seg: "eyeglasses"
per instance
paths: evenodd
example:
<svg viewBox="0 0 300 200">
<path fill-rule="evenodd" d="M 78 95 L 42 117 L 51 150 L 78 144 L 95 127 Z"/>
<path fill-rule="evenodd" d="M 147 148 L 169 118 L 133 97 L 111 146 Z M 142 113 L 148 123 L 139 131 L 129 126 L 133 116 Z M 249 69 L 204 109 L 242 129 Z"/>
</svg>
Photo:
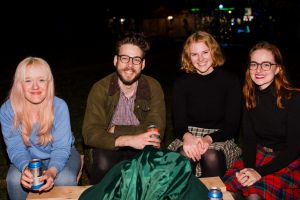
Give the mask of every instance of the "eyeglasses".
<svg viewBox="0 0 300 200">
<path fill-rule="evenodd" d="M 271 66 L 276 65 L 278 65 L 270 62 L 265 61 L 267 62 L 258 63 L 253 61 L 249 63 L 249 69 L 251 70 L 255 70 L 259 67 L 257 66 L 261 66 L 261 69 L 265 71 L 267 71 L 271 69 Z"/>
<path fill-rule="evenodd" d="M 125 55 L 118 55 L 118 58 L 119 56 L 121 62 L 124 63 L 129 63 L 131 59 L 133 61 L 131 62 L 135 65 L 137 65 L 141 64 L 141 63 L 144 59 L 138 56 L 134 57 L 132 57 Z"/>
</svg>

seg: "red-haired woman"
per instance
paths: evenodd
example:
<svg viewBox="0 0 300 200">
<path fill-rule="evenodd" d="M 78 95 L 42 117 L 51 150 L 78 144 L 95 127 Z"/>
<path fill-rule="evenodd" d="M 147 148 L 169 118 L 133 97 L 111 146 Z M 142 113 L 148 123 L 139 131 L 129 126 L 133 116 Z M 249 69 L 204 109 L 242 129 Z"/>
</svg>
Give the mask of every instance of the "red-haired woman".
<svg viewBox="0 0 300 200">
<path fill-rule="evenodd" d="M 239 160 L 228 170 L 223 179 L 229 191 L 235 192 L 235 195 L 241 194 L 248 199 L 300 199 L 300 147 L 299 143 L 300 137 L 300 128 L 299 124 L 300 108 L 300 94 L 298 89 L 292 87 L 287 78 L 285 69 L 280 51 L 276 46 L 267 42 L 260 42 L 253 46 L 249 54 L 249 64 L 246 73 L 243 91 L 245 101 L 242 126 L 243 140 L 243 159 Z"/>
</svg>

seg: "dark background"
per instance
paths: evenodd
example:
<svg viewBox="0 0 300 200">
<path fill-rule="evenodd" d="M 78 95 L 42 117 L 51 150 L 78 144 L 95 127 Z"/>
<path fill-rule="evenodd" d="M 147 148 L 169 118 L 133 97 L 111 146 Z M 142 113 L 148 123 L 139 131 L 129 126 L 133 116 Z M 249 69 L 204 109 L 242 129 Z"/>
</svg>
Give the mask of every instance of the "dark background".
<svg viewBox="0 0 300 200">
<path fill-rule="evenodd" d="M 68 104 L 71 117 L 72 129 L 76 138 L 76 145 L 81 153 L 86 153 L 81 136 L 81 127 L 88 93 L 92 84 L 114 70 L 112 63 L 114 50 L 114 40 L 119 32 L 112 34 L 108 27 L 107 22 L 111 17 L 131 17 L 139 24 L 145 19 L 159 17 L 170 14 L 175 14 L 183 9 L 189 9 L 193 7 L 200 7 L 201 11 L 211 15 L 218 4 L 222 3 L 227 7 L 235 7 L 237 11 L 243 12 L 244 6 L 250 6 L 254 8 L 256 19 L 251 34 L 245 35 L 234 35 L 230 41 L 222 40 L 218 34 L 215 35 L 221 46 L 227 59 L 224 68 L 237 74 L 242 82 L 249 48 L 256 42 L 262 40 L 267 40 L 279 46 L 282 52 L 290 78 L 294 85 L 300 87 L 299 47 L 300 43 L 300 6 L 299 1 L 285 0 L 151 0 L 142 0 L 120 1 L 113 0 L 105 2 L 85 1 L 31 1 L 21 2 L 15 1 L 1 2 L 0 9 L 0 103 L 4 102 L 10 89 L 15 68 L 19 62 L 27 56 L 36 56 L 44 58 L 50 65 L 54 75 L 57 95 L 64 99 Z M 174 80 L 178 74 L 180 54 L 183 43 L 186 38 L 149 37 L 152 47 L 146 58 L 146 66 L 144 73 L 150 75 L 159 80 L 164 90 L 167 108 L 167 126 L 165 144 L 169 143 L 172 139 L 171 104 L 171 91 Z M 8 165 L 5 149 L 5 144 L 0 139 L 0 157 L 5 158 L 0 160 L 0 199 L 6 199 L 5 178 Z M 169 13 L 157 12 L 161 6 L 166 7 Z M 84 173 L 81 184 L 87 184 L 87 173 Z M 135 31 L 143 31 L 138 25 Z M 272 15 L 272 20 L 268 19 Z"/>
</svg>

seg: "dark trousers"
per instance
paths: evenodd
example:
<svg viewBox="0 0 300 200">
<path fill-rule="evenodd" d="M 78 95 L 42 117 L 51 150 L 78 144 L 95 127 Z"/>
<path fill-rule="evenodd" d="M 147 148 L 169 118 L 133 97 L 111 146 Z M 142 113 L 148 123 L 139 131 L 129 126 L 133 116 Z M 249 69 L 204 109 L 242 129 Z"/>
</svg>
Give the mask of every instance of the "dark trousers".
<svg viewBox="0 0 300 200">
<path fill-rule="evenodd" d="M 92 152 L 92 162 L 90 170 L 90 176 L 89 178 L 90 184 L 95 184 L 99 183 L 108 171 L 115 165 L 121 161 L 131 159 L 140 151 L 130 148 L 121 148 L 118 150 L 113 150 L 97 149 L 93 149 Z"/>
</svg>

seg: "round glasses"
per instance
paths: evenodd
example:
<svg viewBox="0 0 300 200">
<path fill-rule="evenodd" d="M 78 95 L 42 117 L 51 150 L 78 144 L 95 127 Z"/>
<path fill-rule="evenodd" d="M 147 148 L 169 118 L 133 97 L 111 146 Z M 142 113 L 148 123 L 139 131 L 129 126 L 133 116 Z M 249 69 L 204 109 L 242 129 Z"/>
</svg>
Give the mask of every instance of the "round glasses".
<svg viewBox="0 0 300 200">
<path fill-rule="evenodd" d="M 267 62 L 258 63 L 254 61 L 253 61 L 249 63 L 249 69 L 251 70 L 255 70 L 260 66 L 262 70 L 266 71 L 270 70 L 273 65 L 277 65 L 277 64 L 269 62 L 265 61 Z"/>
<path fill-rule="evenodd" d="M 129 63 L 131 59 L 133 61 L 131 62 L 135 65 L 137 65 L 141 64 L 142 60 L 143 62 L 143 58 L 139 57 L 140 56 L 132 57 L 125 55 L 118 55 L 119 58 L 122 63 Z"/>
</svg>

